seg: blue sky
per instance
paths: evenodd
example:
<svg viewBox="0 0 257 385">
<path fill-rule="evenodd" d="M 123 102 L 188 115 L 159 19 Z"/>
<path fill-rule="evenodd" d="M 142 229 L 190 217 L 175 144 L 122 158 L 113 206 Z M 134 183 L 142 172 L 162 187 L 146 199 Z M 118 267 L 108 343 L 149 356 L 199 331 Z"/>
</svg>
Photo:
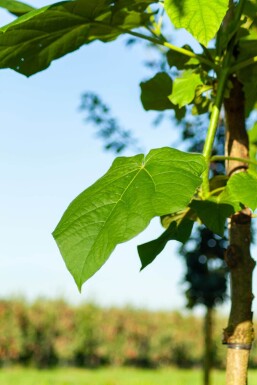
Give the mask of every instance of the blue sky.
<svg viewBox="0 0 257 385">
<path fill-rule="evenodd" d="M 184 270 L 182 259 L 176 253 L 177 243 L 171 243 L 153 264 L 139 274 L 140 265 L 135 245 L 151 240 L 163 231 L 156 217 L 147 230 L 131 241 L 118 247 L 104 266 L 83 288 L 82 294 L 79 293 L 73 279 L 66 268 L 51 234 L 68 204 L 83 190 L 91 184 L 109 168 L 114 156 L 102 150 L 102 143 L 94 137 L 94 129 L 83 121 L 83 115 L 79 110 L 81 94 L 85 91 L 93 91 L 100 94 L 104 101 L 109 105 L 124 127 L 133 129 L 147 152 L 150 148 L 168 145 L 178 140 L 178 133 L 167 122 L 157 129 L 153 128 L 151 123 L 155 114 L 145 112 L 141 106 L 139 82 L 151 75 L 142 64 L 148 53 L 139 47 L 131 49 L 125 48 L 122 39 L 110 44 L 95 43 L 54 62 L 47 70 L 35 75 L 28 79 L 10 70 L 0 70 L 1 129 L 0 134 L 0 173 L 1 177 L 0 224 L 1 239 L 0 246 L 0 296 L 22 295 L 32 300 L 39 296 L 50 297 L 63 296 L 75 303 L 86 300 L 94 300 L 103 305 L 119 305 L 130 304 L 152 308 L 182 308 L 185 302 L 181 282 Z M 40 7 L 50 2 L 36 0 L 30 3 Z M 1 10 L 0 19 L 3 25 L 7 20 L 7 14 Z"/>
</svg>

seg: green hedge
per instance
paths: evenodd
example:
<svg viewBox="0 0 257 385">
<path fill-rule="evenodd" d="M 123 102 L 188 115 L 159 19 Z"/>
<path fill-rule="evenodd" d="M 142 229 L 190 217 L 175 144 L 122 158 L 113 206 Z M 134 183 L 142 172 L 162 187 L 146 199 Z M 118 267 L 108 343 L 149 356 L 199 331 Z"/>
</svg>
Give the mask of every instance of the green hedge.
<svg viewBox="0 0 257 385">
<path fill-rule="evenodd" d="M 129 308 L 113 308 L 103 309 L 93 304 L 86 304 L 76 307 L 71 306 L 62 300 L 50 301 L 37 301 L 32 304 L 19 300 L 0 300 L 0 361 L 1 365 L 12 364 L 20 364 L 47 367 L 58 365 L 68 365 L 88 367 L 96 367 L 102 365 L 109 365 L 120 366 L 129 365 L 145 367 L 157 367 L 170 365 L 183 367 L 201 366 L 203 351 L 203 323 L 201 319 L 196 317 L 183 315 L 177 312 L 153 312 Z M 216 326 L 214 332 L 214 360 L 217 367 L 222 367 L 224 362 L 225 348 L 220 344 L 222 328 L 227 325 L 224 320 L 217 318 L 215 322 Z M 251 359 L 251 366 L 257 366 L 256 348 Z"/>
</svg>

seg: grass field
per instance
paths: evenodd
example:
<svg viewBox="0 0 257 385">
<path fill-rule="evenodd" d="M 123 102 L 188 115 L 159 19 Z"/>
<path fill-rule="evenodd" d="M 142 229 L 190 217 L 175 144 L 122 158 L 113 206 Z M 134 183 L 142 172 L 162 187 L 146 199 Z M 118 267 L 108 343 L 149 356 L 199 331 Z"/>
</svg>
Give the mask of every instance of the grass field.
<svg viewBox="0 0 257 385">
<path fill-rule="evenodd" d="M 107 369 L 92 370 L 74 369 L 63 369 L 45 370 L 39 371 L 35 369 L 10 368 L 6 369 L 0 369 L 0 384 L 3 385 L 201 385 L 202 375 L 200 370 L 180 370 L 174 369 L 152 370 L 130 369 L 126 368 L 122 369 L 115 369 L 111 368 Z M 214 371 L 212 379 L 212 385 L 223 385 L 225 377 L 224 372 Z M 250 371 L 249 380 L 249 385 L 253 385 L 257 384 L 257 371 Z"/>
</svg>

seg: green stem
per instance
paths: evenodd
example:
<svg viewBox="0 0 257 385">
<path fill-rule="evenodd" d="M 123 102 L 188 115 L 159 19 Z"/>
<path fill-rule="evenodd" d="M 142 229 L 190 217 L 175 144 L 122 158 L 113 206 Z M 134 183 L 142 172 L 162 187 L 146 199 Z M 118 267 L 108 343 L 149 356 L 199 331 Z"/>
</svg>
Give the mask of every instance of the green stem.
<svg viewBox="0 0 257 385">
<path fill-rule="evenodd" d="M 191 58 L 195 58 L 196 59 L 201 63 L 208 65 L 210 68 L 214 69 L 218 69 L 217 65 L 212 61 L 209 60 L 201 55 L 195 53 L 191 51 L 181 47 L 178 47 L 172 44 L 165 40 L 161 39 L 158 36 L 156 37 L 142 34 L 142 33 L 125 29 L 121 27 L 116 26 L 112 28 L 114 28 L 117 30 L 122 32 L 139 38 L 153 43 L 154 44 L 160 45 L 165 47 L 171 50 L 182 54 Z M 105 25 L 106 27 L 110 27 L 110 25 L 101 21 L 96 21 L 96 20 L 92 22 L 92 24 L 101 25 Z M 153 31 L 150 32 L 153 33 Z"/>
<path fill-rule="evenodd" d="M 208 65 L 211 69 L 212 67 L 214 69 L 218 67 L 211 61 L 200 55 L 196 54 L 193 52 L 184 48 L 180 47 L 178 47 L 166 41 L 161 40 L 157 38 L 145 35 L 135 31 L 124 30 L 124 29 L 118 27 L 116 28 L 123 31 L 123 32 L 131 35 L 151 42 L 155 44 L 164 46 L 169 49 L 176 52 L 181 53 L 182 55 L 197 59 L 199 62 Z"/>
<path fill-rule="evenodd" d="M 224 93 L 226 85 L 227 78 L 230 70 L 226 67 L 221 73 L 220 79 L 218 85 L 217 93 L 214 106 L 213 107 L 210 120 L 209 126 L 208 128 L 206 140 L 204 145 L 203 154 L 206 159 L 207 164 L 207 168 L 203 175 L 203 187 L 202 185 L 203 194 L 205 195 L 209 193 L 209 166 L 211 158 L 212 150 L 217 128 L 219 124 L 219 120 L 220 112 L 223 100 Z"/>
<path fill-rule="evenodd" d="M 227 51 L 222 64 L 222 68 L 220 74 L 220 78 L 218 82 L 218 87 L 215 102 L 212 111 L 206 139 L 203 151 L 203 154 L 206 159 L 207 164 L 207 168 L 203 174 L 203 180 L 202 191 L 204 196 L 208 195 L 209 191 L 209 167 L 213 145 L 216 133 L 218 126 L 221 107 L 223 102 L 224 94 L 228 77 L 230 74 L 230 65 L 231 59 L 233 52 L 234 45 L 236 41 L 237 33 L 237 28 L 235 33 L 229 42 L 227 47 Z M 235 25 L 239 25 L 244 6 L 246 0 L 241 0 L 237 5 L 235 14 L 233 18 Z"/>
<path fill-rule="evenodd" d="M 231 66 L 230 73 L 235 73 L 237 71 L 254 64 L 257 63 L 257 56 L 255 56 L 253 57 L 248 59 L 244 61 L 242 61 L 238 63 L 232 67 Z"/>
<path fill-rule="evenodd" d="M 216 189 L 211 191 L 208 195 L 208 197 L 210 197 L 216 194 L 217 193 L 222 192 L 220 191 L 224 191 L 225 187 L 220 187 Z"/>
<path fill-rule="evenodd" d="M 247 158 L 234 157 L 226 156 L 217 156 L 219 155 L 211 157 L 210 161 L 212 162 L 219 161 L 228 160 L 232 160 L 241 162 L 255 165 L 256 167 L 257 165 L 257 161 L 252 160 Z"/>
</svg>

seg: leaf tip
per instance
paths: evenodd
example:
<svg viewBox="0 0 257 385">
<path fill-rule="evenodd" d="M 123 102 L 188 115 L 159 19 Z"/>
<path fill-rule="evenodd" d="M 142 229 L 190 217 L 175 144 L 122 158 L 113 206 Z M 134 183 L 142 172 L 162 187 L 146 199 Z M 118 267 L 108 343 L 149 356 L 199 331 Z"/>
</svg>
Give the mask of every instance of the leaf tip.
<svg viewBox="0 0 257 385">
<path fill-rule="evenodd" d="M 141 271 L 144 270 L 146 266 L 147 265 L 143 265 L 143 263 L 139 271 L 139 272 L 143 272 Z"/>
</svg>

